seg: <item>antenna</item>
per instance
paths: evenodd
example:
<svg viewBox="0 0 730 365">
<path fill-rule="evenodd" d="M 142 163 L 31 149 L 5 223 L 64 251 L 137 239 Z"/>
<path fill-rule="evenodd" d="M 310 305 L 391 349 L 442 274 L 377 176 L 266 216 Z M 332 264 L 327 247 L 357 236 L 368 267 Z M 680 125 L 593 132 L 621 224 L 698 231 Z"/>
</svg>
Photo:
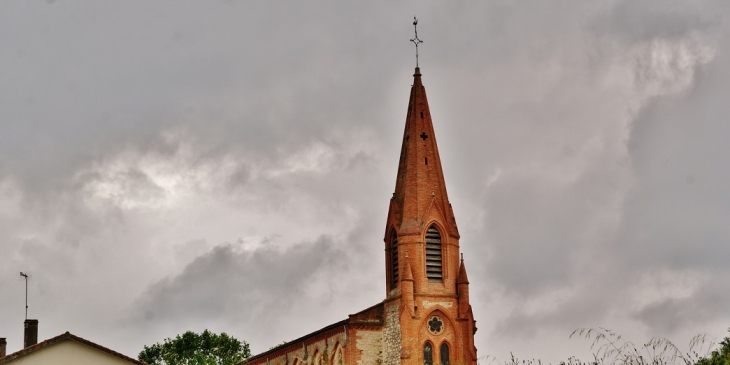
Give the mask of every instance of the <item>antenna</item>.
<svg viewBox="0 0 730 365">
<path fill-rule="evenodd" d="M 27 321 L 28 317 L 27 315 L 28 313 L 28 283 L 29 275 L 22 272 L 20 272 L 20 276 L 24 277 L 26 286 L 25 295 L 25 318 Z"/>
<path fill-rule="evenodd" d="M 414 15 L 414 21 L 413 21 L 415 37 L 409 40 L 414 43 L 416 48 L 416 67 L 418 67 L 418 45 L 424 42 L 418 38 L 417 31 L 417 26 L 418 20 Z"/>
</svg>

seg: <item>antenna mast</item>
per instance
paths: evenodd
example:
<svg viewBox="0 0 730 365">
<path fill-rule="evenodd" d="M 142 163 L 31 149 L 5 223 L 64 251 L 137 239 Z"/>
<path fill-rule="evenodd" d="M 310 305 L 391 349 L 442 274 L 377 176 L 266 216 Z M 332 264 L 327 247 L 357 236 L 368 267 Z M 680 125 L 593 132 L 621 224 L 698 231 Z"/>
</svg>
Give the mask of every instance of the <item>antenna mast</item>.
<svg viewBox="0 0 730 365">
<path fill-rule="evenodd" d="M 418 67 L 418 45 L 424 42 L 418 38 L 417 31 L 417 26 L 418 20 L 414 15 L 414 21 L 413 21 L 415 37 L 409 40 L 414 43 L 416 48 L 416 67 Z"/>
<path fill-rule="evenodd" d="M 20 272 L 20 276 L 24 277 L 25 281 L 25 317 L 26 321 L 28 318 L 27 313 L 28 315 L 28 278 L 29 278 L 28 274 L 26 274 L 22 272 Z"/>
</svg>

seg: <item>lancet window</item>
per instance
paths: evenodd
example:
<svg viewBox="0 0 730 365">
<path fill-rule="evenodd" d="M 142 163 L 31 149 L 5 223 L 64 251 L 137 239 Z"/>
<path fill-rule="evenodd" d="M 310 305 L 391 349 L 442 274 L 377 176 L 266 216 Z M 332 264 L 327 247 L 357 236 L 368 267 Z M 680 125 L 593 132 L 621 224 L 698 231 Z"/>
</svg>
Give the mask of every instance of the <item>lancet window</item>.
<svg viewBox="0 0 730 365">
<path fill-rule="evenodd" d="M 433 365 L 433 348 L 430 342 L 426 342 L 424 345 L 423 352 L 424 365 Z"/>
<path fill-rule="evenodd" d="M 330 362 L 331 365 L 343 365 L 343 359 L 342 348 L 340 344 L 338 343 L 335 347 L 335 349 L 332 358 Z"/>
<path fill-rule="evenodd" d="M 447 343 L 443 342 L 440 347 L 440 358 L 441 364 L 439 365 L 449 365 L 449 347 Z"/>
</svg>

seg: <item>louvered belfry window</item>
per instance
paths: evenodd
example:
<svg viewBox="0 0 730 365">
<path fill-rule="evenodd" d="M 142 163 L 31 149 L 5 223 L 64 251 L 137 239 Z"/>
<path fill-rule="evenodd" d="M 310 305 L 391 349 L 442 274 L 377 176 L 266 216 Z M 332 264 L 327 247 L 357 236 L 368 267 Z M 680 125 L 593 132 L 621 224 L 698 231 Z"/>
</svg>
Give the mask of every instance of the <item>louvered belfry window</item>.
<svg viewBox="0 0 730 365">
<path fill-rule="evenodd" d="M 442 256 L 442 244 L 440 232 L 433 225 L 427 230 L 426 237 L 426 274 L 429 281 L 443 281 Z"/>
<path fill-rule="evenodd" d="M 392 288 L 396 288 L 398 286 L 399 276 L 398 253 L 398 241 L 397 234 L 394 232 L 392 233 L 390 254 L 391 256 L 392 280 Z"/>
</svg>

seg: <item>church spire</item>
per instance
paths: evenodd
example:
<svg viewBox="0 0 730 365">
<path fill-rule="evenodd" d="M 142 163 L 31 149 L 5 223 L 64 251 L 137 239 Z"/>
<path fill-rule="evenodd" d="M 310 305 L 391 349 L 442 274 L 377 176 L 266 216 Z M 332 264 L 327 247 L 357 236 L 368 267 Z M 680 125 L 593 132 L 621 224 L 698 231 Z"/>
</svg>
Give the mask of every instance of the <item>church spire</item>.
<svg viewBox="0 0 730 365">
<path fill-rule="evenodd" d="M 411 90 L 398 170 L 395 190 L 392 201 L 391 213 L 399 235 L 410 234 L 420 234 L 423 230 L 427 220 L 436 216 L 449 236 L 457 238 L 459 235 L 448 198 L 435 135 L 425 90 L 421 78 L 420 67 L 415 67 L 414 80 Z"/>
<path fill-rule="evenodd" d="M 384 240 L 385 245 L 386 297 L 384 303 L 385 323 L 391 323 L 397 314 L 400 327 L 400 354 L 386 364 L 414 365 L 436 363 L 462 363 L 468 365 L 477 365 L 473 338 L 476 327 L 469 302 L 469 286 L 464 263 L 460 259 L 459 234 L 448 197 L 432 120 L 420 69 L 416 67 L 410 94 L 394 194 L 390 200 Z"/>
<path fill-rule="evenodd" d="M 385 246 L 386 290 L 385 313 L 399 313 L 401 352 L 393 364 L 412 365 L 436 363 L 461 363 L 469 365 L 476 365 L 476 351 L 473 344 L 475 325 L 469 302 L 468 279 L 463 261 L 459 260 L 459 234 L 448 197 L 432 120 L 420 69 L 416 67 L 410 94 L 394 194 L 390 201 L 384 240 Z M 452 342 L 446 342 L 443 338 L 451 338 Z"/>
</svg>

